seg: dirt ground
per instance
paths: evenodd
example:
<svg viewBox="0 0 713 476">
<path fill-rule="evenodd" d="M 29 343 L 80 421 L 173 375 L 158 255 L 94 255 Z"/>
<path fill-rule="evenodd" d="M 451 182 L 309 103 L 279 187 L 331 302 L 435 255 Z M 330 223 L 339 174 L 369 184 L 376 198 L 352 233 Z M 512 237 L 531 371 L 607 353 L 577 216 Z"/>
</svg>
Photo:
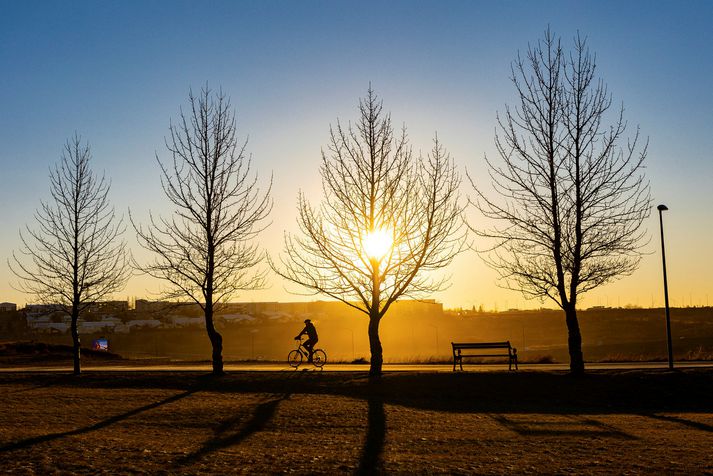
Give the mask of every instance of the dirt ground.
<svg viewBox="0 0 713 476">
<path fill-rule="evenodd" d="M 454 474 L 605 473 L 628 474 L 713 474 L 713 370 L 681 371 L 598 371 L 579 378 L 556 372 L 430 373 L 387 373 L 377 382 L 370 381 L 365 373 L 323 372 L 237 372 L 218 378 L 190 372 L 87 373 L 78 378 L 63 374 L 0 373 L 0 472 L 20 474 L 118 473 L 145 474 L 321 473 Z"/>
</svg>

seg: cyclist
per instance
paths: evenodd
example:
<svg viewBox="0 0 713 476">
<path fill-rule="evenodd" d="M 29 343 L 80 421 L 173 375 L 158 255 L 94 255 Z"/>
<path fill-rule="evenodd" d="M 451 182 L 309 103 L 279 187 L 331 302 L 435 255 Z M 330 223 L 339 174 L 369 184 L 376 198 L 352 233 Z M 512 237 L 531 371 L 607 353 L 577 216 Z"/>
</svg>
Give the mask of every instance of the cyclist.
<svg viewBox="0 0 713 476">
<path fill-rule="evenodd" d="M 303 330 L 295 337 L 295 340 L 299 340 L 302 335 L 307 335 L 308 338 L 302 345 L 309 351 L 308 362 L 312 363 L 313 359 L 313 349 L 318 341 L 318 337 L 317 332 L 315 327 L 312 323 L 310 319 L 304 319 L 305 326 Z"/>
</svg>

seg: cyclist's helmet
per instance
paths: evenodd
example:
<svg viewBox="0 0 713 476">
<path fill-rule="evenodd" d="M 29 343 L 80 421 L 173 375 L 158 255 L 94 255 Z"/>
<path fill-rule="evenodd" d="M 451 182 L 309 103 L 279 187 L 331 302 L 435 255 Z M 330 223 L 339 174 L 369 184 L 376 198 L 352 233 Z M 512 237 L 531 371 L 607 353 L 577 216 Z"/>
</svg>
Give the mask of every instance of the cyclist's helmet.
<svg viewBox="0 0 713 476">
<path fill-rule="evenodd" d="M 305 319 L 304 322 L 306 324 L 311 322 L 311 320 L 309 319 Z"/>
</svg>

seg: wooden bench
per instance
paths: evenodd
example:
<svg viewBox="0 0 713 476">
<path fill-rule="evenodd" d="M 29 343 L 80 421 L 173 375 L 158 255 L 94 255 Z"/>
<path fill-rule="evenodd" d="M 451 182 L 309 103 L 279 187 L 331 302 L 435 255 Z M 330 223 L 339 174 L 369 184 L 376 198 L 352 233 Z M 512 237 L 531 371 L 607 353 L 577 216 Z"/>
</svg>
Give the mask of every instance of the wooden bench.
<svg viewBox="0 0 713 476">
<path fill-rule="evenodd" d="M 460 364 L 460 370 L 463 371 L 463 358 L 476 357 L 485 358 L 496 357 L 508 357 L 509 370 L 513 370 L 513 364 L 516 371 L 518 369 L 517 354 L 517 349 L 511 346 L 509 341 L 503 342 L 467 343 L 457 343 L 451 342 L 453 353 L 453 371 L 456 371 L 456 364 Z M 487 350 L 494 350 L 494 352 L 485 353 L 479 352 L 475 353 L 469 352 L 464 353 L 463 351 L 485 351 Z M 497 353 L 501 349 L 507 349 L 507 353 Z"/>
</svg>

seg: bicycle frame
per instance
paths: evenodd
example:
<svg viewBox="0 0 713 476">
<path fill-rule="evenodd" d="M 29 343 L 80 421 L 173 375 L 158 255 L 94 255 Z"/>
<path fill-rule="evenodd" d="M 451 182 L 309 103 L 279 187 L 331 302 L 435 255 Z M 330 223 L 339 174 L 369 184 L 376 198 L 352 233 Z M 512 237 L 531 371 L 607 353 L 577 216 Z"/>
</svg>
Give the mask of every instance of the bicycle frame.
<svg viewBox="0 0 713 476">
<path fill-rule="evenodd" d="M 300 358 L 300 362 L 293 365 L 292 361 L 290 365 L 296 368 L 298 367 L 303 359 L 309 360 L 310 353 L 308 349 L 303 345 L 305 341 L 301 339 L 295 339 L 298 341 L 296 349 L 290 352 L 290 355 L 295 352 L 299 353 Z M 321 369 L 325 363 L 327 358 L 326 353 L 323 349 L 314 348 L 312 352 L 317 354 L 317 360 L 313 362 L 315 366 Z M 288 356 L 288 361 L 290 361 L 289 354 Z"/>
<path fill-rule="evenodd" d="M 301 338 L 295 340 L 298 342 L 297 346 L 297 350 L 304 355 L 309 353 L 308 352 L 304 345 L 303 345 L 306 340 L 304 340 Z"/>
<path fill-rule="evenodd" d="M 296 350 L 301 353 L 304 357 L 308 358 L 309 356 L 309 351 L 303 346 L 303 342 L 301 340 L 298 345 Z"/>
</svg>

